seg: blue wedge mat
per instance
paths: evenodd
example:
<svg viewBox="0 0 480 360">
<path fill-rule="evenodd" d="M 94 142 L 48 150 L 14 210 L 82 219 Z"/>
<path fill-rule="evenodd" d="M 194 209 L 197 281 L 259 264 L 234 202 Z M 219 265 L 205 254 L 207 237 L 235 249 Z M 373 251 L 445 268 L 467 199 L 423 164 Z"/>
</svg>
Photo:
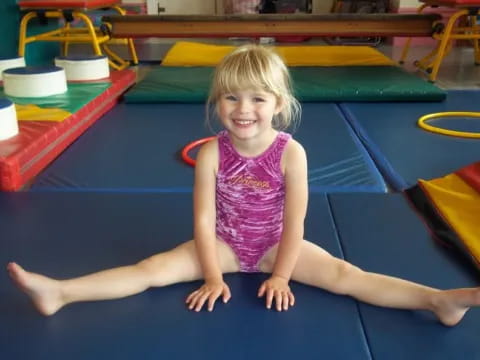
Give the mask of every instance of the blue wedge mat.
<svg viewBox="0 0 480 360">
<path fill-rule="evenodd" d="M 185 296 L 198 287 L 201 282 L 179 284 L 163 288 L 150 289 L 136 296 L 110 301 L 78 303 L 67 306 L 52 317 L 46 318 L 38 315 L 24 295 L 11 282 L 3 270 L 0 274 L 0 352 L 2 359 L 212 359 L 353 359 L 358 360 L 371 359 L 361 324 L 356 301 L 347 297 L 337 296 L 318 289 L 293 283 L 292 288 L 296 296 L 296 305 L 287 312 L 280 313 L 264 309 L 264 301 L 256 296 L 258 288 L 266 276 L 257 274 L 235 274 L 224 276 L 232 292 L 232 299 L 227 305 L 218 304 L 212 314 L 205 311 L 198 313 L 187 311 L 184 302 Z M 168 249 L 191 237 L 191 194 L 68 193 L 25 193 L 0 194 L 0 265 L 15 260 L 30 270 L 61 278 L 76 276 L 110 267 L 134 263 L 151 254 Z M 309 206 L 310 214 L 306 222 L 306 235 L 336 256 L 341 253 L 331 220 L 327 198 L 315 193 Z"/>
<path fill-rule="evenodd" d="M 445 102 L 437 103 L 344 103 L 339 106 L 357 134 L 368 149 L 386 179 L 395 190 L 402 190 L 411 186 L 416 183 L 418 178 L 428 179 L 443 176 L 473 162 L 480 160 L 480 139 L 470 139 L 454 137 L 431 133 L 419 128 L 416 124 L 419 117 L 431 113 L 454 111 L 480 111 L 480 91 L 449 91 Z M 448 120 L 443 119 L 433 122 L 437 126 L 464 131 L 480 132 L 480 119 Z"/>
<path fill-rule="evenodd" d="M 421 221 L 411 209 L 401 194 L 380 195 L 376 194 L 334 194 L 329 197 L 334 218 L 345 258 L 365 270 L 399 277 L 442 289 L 464 287 L 478 286 L 480 278 L 468 261 L 463 261 L 441 247 L 432 239 Z M 478 341 L 480 330 L 480 308 L 475 308 L 470 310 L 460 324 L 452 328 L 445 327 L 436 321 L 431 314 L 424 312 L 381 308 L 361 303 L 360 310 L 363 324 L 365 328 L 373 360 L 432 359 L 480 359 L 480 345 Z"/>
<path fill-rule="evenodd" d="M 193 169 L 180 160 L 179 153 L 186 144 L 203 137 L 210 135 L 204 124 L 205 106 L 196 104 L 120 104 L 100 120 L 57 159 L 37 178 L 32 187 L 33 190 L 100 191 L 119 191 L 190 192 L 193 184 Z M 309 159 L 309 179 L 311 191 L 360 191 L 383 192 L 387 189 L 384 181 L 368 154 L 343 118 L 335 104 L 304 104 L 302 121 L 294 137 L 305 146 Z"/>
</svg>

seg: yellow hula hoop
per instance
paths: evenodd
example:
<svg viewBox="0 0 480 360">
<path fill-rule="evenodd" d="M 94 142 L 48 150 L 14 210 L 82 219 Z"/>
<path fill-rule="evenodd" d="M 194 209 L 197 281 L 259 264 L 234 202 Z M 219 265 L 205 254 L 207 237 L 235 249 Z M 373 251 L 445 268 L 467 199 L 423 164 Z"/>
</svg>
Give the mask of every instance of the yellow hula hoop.
<svg viewBox="0 0 480 360">
<path fill-rule="evenodd" d="M 429 114 L 423 116 L 418 119 L 418 126 L 423 129 L 431 132 L 451 136 L 470 138 L 480 138 L 480 133 L 458 131 L 441 128 L 433 126 L 427 123 L 428 120 L 446 117 L 469 117 L 480 118 L 480 112 L 442 112 Z"/>
</svg>

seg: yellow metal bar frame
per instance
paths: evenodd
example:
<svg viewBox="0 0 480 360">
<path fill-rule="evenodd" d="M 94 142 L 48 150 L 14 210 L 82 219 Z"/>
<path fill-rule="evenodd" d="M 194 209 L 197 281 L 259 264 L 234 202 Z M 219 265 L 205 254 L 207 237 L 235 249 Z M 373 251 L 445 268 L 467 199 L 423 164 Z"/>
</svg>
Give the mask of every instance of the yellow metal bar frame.
<svg viewBox="0 0 480 360">
<path fill-rule="evenodd" d="M 427 72 L 430 81 L 433 82 L 436 80 L 442 61 L 449 53 L 453 45 L 453 40 L 472 40 L 474 51 L 474 60 L 476 65 L 480 65 L 480 26 L 477 25 L 477 18 L 479 15 L 480 7 L 467 9 L 461 9 L 457 11 L 451 16 L 446 24 L 441 31 L 433 34 L 433 38 L 438 40 L 437 46 L 428 54 L 421 59 L 414 62 L 415 66 Z M 400 63 L 404 63 L 408 53 L 411 39 L 408 39 L 401 56 Z M 428 3 L 420 6 L 417 12 L 421 13 L 427 6 L 436 5 Z M 460 20 L 465 20 L 470 26 L 459 26 Z"/>
<path fill-rule="evenodd" d="M 72 15 L 73 19 L 78 19 L 83 22 L 83 27 L 74 28 L 70 26 L 70 23 L 65 21 L 64 25 L 58 29 L 44 32 L 35 35 L 27 36 L 27 28 L 30 21 L 38 17 L 37 11 L 33 10 L 26 13 L 22 18 L 20 23 L 19 38 L 19 46 L 18 55 L 24 58 L 27 44 L 37 41 L 50 41 L 62 43 L 62 55 L 67 56 L 70 43 L 91 43 L 95 55 L 101 55 L 106 54 L 109 60 L 109 64 L 113 69 L 122 70 L 126 68 L 130 65 L 129 61 L 125 60 L 107 46 L 111 42 L 111 38 L 108 33 L 104 33 L 98 28 L 94 26 L 90 18 L 83 11 L 77 10 L 73 10 Z M 125 39 L 133 64 L 138 64 L 138 59 L 132 38 Z M 64 13 L 60 10 L 49 10 L 42 12 L 46 18 L 55 18 L 60 19 L 64 18 Z M 111 8 L 123 16 L 127 12 L 118 6 L 112 6 Z"/>
</svg>

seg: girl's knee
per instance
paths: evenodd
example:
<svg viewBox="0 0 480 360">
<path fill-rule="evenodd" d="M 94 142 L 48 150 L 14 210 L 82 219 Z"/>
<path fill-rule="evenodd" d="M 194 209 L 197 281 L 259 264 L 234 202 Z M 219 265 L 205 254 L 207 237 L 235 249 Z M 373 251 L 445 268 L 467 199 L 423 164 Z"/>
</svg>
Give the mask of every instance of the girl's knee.
<svg viewBox="0 0 480 360">
<path fill-rule="evenodd" d="M 201 268 L 192 253 L 192 251 L 187 243 L 186 245 L 182 245 L 170 251 L 164 252 L 145 259 L 136 264 L 136 266 L 140 271 L 144 272 L 149 281 L 150 286 L 159 287 L 181 282 L 196 280 L 202 277 Z"/>
<path fill-rule="evenodd" d="M 160 281 L 163 277 L 162 275 L 167 265 L 163 255 L 156 255 L 145 259 L 139 262 L 134 266 L 143 273 L 148 280 L 151 286 L 161 286 Z"/>
<path fill-rule="evenodd" d="M 348 295 L 351 290 L 354 281 L 356 276 L 362 273 L 362 270 L 355 266 L 347 262 L 342 260 L 337 265 L 332 281 L 332 288 L 329 290 L 337 294 L 344 295 Z"/>
<path fill-rule="evenodd" d="M 135 265 L 138 269 L 147 272 L 154 272 L 158 266 L 158 262 L 156 258 L 156 256 L 152 257 L 150 257 L 142 260 Z"/>
</svg>

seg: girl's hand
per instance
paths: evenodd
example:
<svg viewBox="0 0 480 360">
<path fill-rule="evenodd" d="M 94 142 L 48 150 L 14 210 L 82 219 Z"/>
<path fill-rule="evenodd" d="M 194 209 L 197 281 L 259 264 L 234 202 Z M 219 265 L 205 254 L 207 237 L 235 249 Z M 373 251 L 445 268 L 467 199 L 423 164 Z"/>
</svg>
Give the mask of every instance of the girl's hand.
<svg viewBox="0 0 480 360">
<path fill-rule="evenodd" d="M 293 293 L 292 293 L 288 284 L 288 280 L 284 278 L 276 276 L 272 276 L 264 282 L 261 286 L 258 292 L 258 297 L 262 297 L 266 294 L 266 306 L 269 310 L 272 305 L 273 299 L 275 299 L 276 307 L 277 311 L 288 310 L 289 306 L 294 306 L 295 300 Z"/>
<path fill-rule="evenodd" d="M 230 300 L 231 296 L 230 290 L 228 286 L 224 281 L 220 279 L 221 280 L 211 280 L 205 281 L 204 285 L 199 289 L 193 292 L 187 297 L 186 302 L 188 305 L 189 310 L 193 310 L 199 312 L 202 308 L 205 303 L 208 302 L 207 307 L 208 311 L 212 311 L 214 307 L 215 301 L 221 296 L 224 303 L 226 303 Z"/>
</svg>

